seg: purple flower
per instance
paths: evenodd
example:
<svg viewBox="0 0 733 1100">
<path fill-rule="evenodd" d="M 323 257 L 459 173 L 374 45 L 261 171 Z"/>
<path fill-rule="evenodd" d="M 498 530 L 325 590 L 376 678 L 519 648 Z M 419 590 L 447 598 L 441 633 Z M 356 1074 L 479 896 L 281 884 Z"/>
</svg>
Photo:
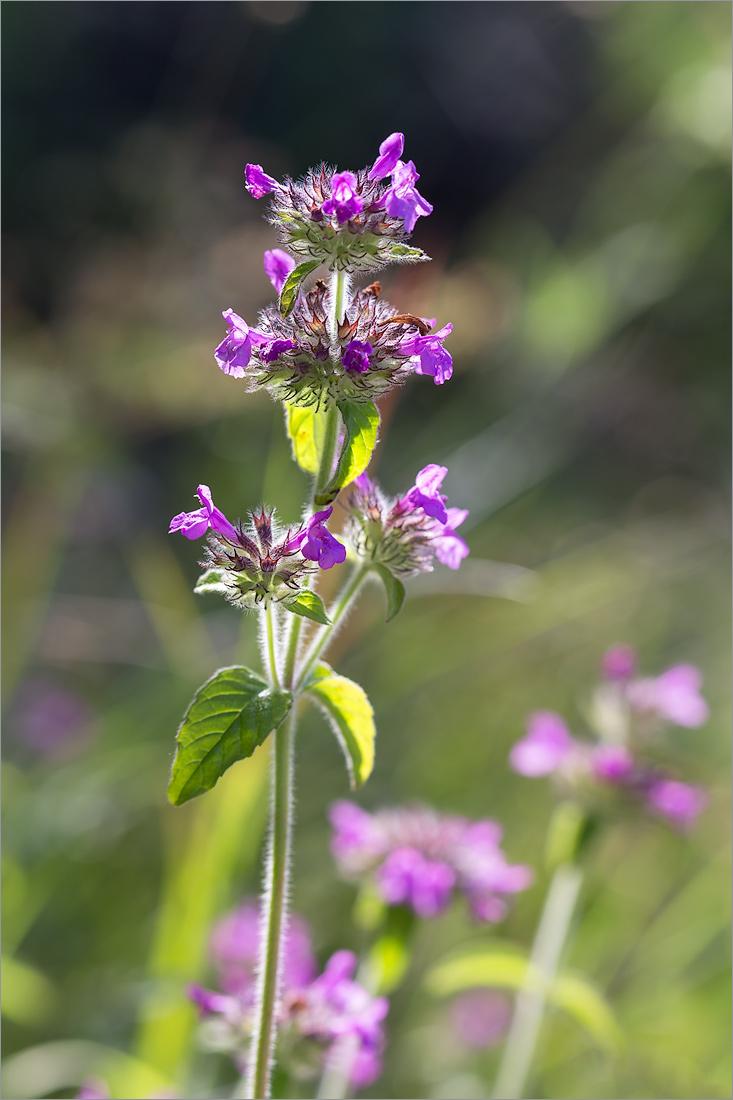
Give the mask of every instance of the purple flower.
<svg viewBox="0 0 733 1100">
<path fill-rule="evenodd" d="M 647 792 L 647 802 L 652 811 L 664 817 L 679 829 L 688 829 L 707 804 L 707 796 L 701 788 L 670 779 L 661 779 L 653 782 Z"/>
<path fill-rule="evenodd" d="M 82 746 L 94 718 L 92 710 L 82 697 L 66 689 L 44 680 L 31 679 L 23 683 L 13 707 L 19 731 L 24 743 L 37 752 L 50 755 L 58 754 Z"/>
<path fill-rule="evenodd" d="M 353 173 L 346 171 L 339 173 L 335 173 L 331 179 L 332 196 L 322 203 L 322 209 L 324 214 L 330 215 L 335 213 L 339 224 L 342 224 L 360 213 L 363 208 L 363 202 L 357 191 L 357 179 Z"/>
<path fill-rule="evenodd" d="M 510 764 L 515 771 L 525 776 L 536 777 L 550 774 L 558 768 L 572 751 L 574 742 L 561 716 L 551 711 L 538 711 L 529 716 L 526 737 L 516 743 L 510 753 Z"/>
<path fill-rule="evenodd" d="M 87 1081 L 82 1085 L 78 1094 L 76 1100 L 110 1100 L 110 1093 L 105 1083 L 97 1079 Z"/>
<path fill-rule="evenodd" d="M 398 159 L 392 173 L 392 184 L 385 196 L 385 207 L 387 212 L 391 217 L 403 219 L 406 231 L 411 233 L 419 216 L 429 215 L 434 207 L 424 199 L 415 188 L 414 184 L 420 178 L 412 161 L 405 163 Z"/>
<path fill-rule="evenodd" d="M 300 550 L 304 557 L 315 562 L 323 569 L 329 569 L 336 565 L 344 562 L 346 557 L 346 549 L 326 528 L 325 523 L 331 516 L 333 508 L 329 507 L 314 514 L 308 521 L 304 530 L 295 538 L 301 540 Z"/>
<path fill-rule="evenodd" d="M 399 848 L 392 851 L 377 871 L 376 879 L 379 890 L 388 905 L 406 905 L 412 908 L 419 917 L 429 918 L 445 910 L 449 904 L 456 879 L 455 873 L 449 865 L 443 862 L 428 860 L 415 848 Z"/>
<path fill-rule="evenodd" d="M 369 369 L 370 363 L 369 357 L 373 352 L 373 346 L 368 342 L 354 339 L 350 341 L 346 348 L 342 353 L 342 361 L 346 370 L 351 373 L 364 373 Z"/>
<path fill-rule="evenodd" d="M 632 755 L 623 745 L 601 744 L 593 749 L 591 763 L 595 777 L 600 781 L 615 784 L 624 783 L 629 780 L 634 770 L 634 761 Z"/>
<path fill-rule="evenodd" d="M 279 295 L 282 290 L 283 286 L 289 275 L 295 268 L 296 262 L 288 253 L 280 249 L 274 249 L 264 252 L 264 269 L 273 286 Z"/>
<path fill-rule="evenodd" d="M 618 645 L 608 650 L 603 657 L 601 666 L 603 676 L 606 680 L 615 681 L 624 681 L 630 679 L 636 668 L 636 651 L 629 645 Z"/>
<path fill-rule="evenodd" d="M 459 568 L 462 560 L 469 555 L 469 548 L 465 540 L 455 533 L 455 528 L 465 521 L 469 513 L 467 509 L 449 508 L 446 524 L 441 532 L 433 538 L 433 544 L 437 558 L 441 563 L 454 570 Z"/>
<path fill-rule="evenodd" d="M 708 704 L 700 694 L 702 679 L 701 673 L 695 666 L 688 664 L 678 664 L 655 678 L 632 681 L 627 688 L 626 694 L 632 709 L 642 712 L 650 712 L 677 725 L 688 728 L 696 728 L 704 724 L 709 714 Z"/>
<path fill-rule="evenodd" d="M 254 996 L 255 977 L 259 954 L 260 920 L 258 905 L 254 902 L 246 902 L 220 920 L 216 925 L 211 936 L 210 953 L 218 972 L 218 984 L 225 993 L 236 996 L 248 1004 Z M 302 919 L 295 915 L 289 921 L 283 949 L 283 981 L 286 988 L 300 987 L 308 984 L 314 977 L 316 969 L 308 928 Z"/>
<path fill-rule="evenodd" d="M 504 905 L 497 895 L 514 893 L 527 887 L 531 880 L 531 870 L 521 865 L 510 865 L 500 847 L 501 830 L 496 823 L 488 820 L 474 822 L 459 817 L 441 816 L 427 809 L 417 808 L 384 810 L 372 815 L 347 802 L 338 802 L 331 808 L 329 816 L 333 828 L 332 851 L 343 872 L 351 876 L 373 874 L 378 889 L 387 905 L 407 905 L 423 918 L 433 917 L 446 909 L 455 891 L 463 893 L 479 920 L 497 920 L 504 914 Z"/>
<path fill-rule="evenodd" d="M 492 990 L 477 988 L 458 995 L 451 1005 L 451 1017 L 453 1026 L 461 1042 L 469 1047 L 484 1048 L 492 1047 L 501 1040 L 507 1029 L 511 1015 L 510 1003 L 507 997 L 496 991 Z"/>
<path fill-rule="evenodd" d="M 288 351 L 293 350 L 298 346 L 292 339 L 275 339 L 268 343 L 261 352 L 261 358 L 264 362 L 269 363 L 276 361 L 281 355 Z"/>
<path fill-rule="evenodd" d="M 385 139 L 379 147 L 379 156 L 375 161 L 367 177 L 371 180 L 381 179 L 393 173 L 402 155 L 404 147 L 404 134 L 396 132 Z"/>
<path fill-rule="evenodd" d="M 242 1002 L 236 997 L 208 990 L 197 983 L 190 983 L 187 988 L 188 997 L 196 1004 L 205 1016 L 217 1014 L 236 1020 L 241 1014 L 242 1008 Z"/>
<path fill-rule="evenodd" d="M 425 513 L 443 524 L 447 524 L 448 514 L 445 503 L 446 499 L 439 491 L 447 471 L 447 467 L 431 464 L 423 468 L 417 475 L 414 487 L 408 491 L 405 499 L 412 505 L 422 508 Z"/>
<path fill-rule="evenodd" d="M 244 377 L 251 357 L 253 344 L 262 344 L 267 342 L 268 338 L 255 330 L 250 328 L 244 320 L 231 309 L 226 309 L 222 315 L 229 325 L 229 329 L 226 337 L 215 350 L 214 355 L 216 363 L 225 374 L 238 378 Z"/>
<path fill-rule="evenodd" d="M 280 185 L 277 180 L 266 174 L 260 165 L 247 164 L 245 170 L 245 184 L 246 188 L 254 198 L 258 199 L 264 197 L 264 195 L 280 190 Z"/>
<path fill-rule="evenodd" d="M 220 510 L 214 506 L 210 490 L 208 486 L 202 484 L 198 486 L 197 493 L 203 507 L 190 513 L 180 513 L 172 519 L 169 528 L 169 534 L 180 530 L 186 538 L 193 540 L 201 537 L 210 529 L 232 542 L 238 543 L 239 539 L 238 533 Z"/>
<path fill-rule="evenodd" d="M 414 370 L 416 374 L 429 375 L 434 377 L 435 384 L 442 384 L 452 377 L 452 357 L 442 345 L 441 341 L 445 340 L 452 331 L 453 326 L 449 323 L 437 332 L 424 335 L 411 336 L 400 343 L 400 350 L 416 360 Z"/>
</svg>

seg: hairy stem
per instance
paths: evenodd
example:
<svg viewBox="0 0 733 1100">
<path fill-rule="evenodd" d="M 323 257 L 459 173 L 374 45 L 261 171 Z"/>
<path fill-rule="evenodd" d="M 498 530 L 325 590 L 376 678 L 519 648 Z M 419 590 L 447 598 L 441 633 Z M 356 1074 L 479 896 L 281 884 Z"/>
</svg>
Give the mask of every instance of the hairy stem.
<svg viewBox="0 0 733 1100">
<path fill-rule="evenodd" d="M 269 603 L 265 612 L 266 631 L 267 651 L 270 677 L 273 688 L 280 691 L 280 683 L 278 671 L 275 637 L 275 630 L 273 606 Z"/>
<path fill-rule="evenodd" d="M 260 957 L 254 1025 L 244 1096 L 252 1100 L 267 1100 L 270 1094 L 270 1076 L 276 1032 L 276 1020 L 280 994 L 282 963 L 281 945 L 287 926 L 287 907 L 293 810 L 293 746 L 297 720 L 296 709 L 294 705 L 289 718 L 275 733 L 272 778 L 271 821 L 262 915 Z"/>
<path fill-rule="evenodd" d="M 343 618 L 349 610 L 368 574 L 368 568 L 363 565 L 354 570 L 338 597 L 336 602 L 329 615 L 331 623 L 320 630 L 315 636 L 301 664 L 296 684 L 296 690 L 301 690 L 317 660 L 322 654 L 340 625 Z"/>
<path fill-rule="evenodd" d="M 554 873 L 547 895 L 533 944 L 527 976 L 524 986 L 517 997 L 514 1014 L 505 1045 L 494 1092 L 494 1100 L 520 1100 L 524 1094 L 537 1044 L 548 993 L 555 978 L 559 961 L 567 939 L 582 879 L 582 872 L 576 864 L 564 863 Z"/>
<path fill-rule="evenodd" d="M 344 317 L 345 313 L 350 281 L 349 276 L 345 271 L 333 270 L 330 277 L 329 298 L 330 303 L 329 316 L 329 332 L 333 344 L 336 345 L 338 325 Z"/>
</svg>

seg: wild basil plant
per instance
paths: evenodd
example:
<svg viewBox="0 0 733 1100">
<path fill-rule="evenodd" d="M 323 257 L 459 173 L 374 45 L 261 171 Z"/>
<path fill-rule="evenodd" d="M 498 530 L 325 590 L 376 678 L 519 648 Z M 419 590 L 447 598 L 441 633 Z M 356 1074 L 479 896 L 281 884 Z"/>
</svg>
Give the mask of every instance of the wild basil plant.
<svg viewBox="0 0 733 1100">
<path fill-rule="evenodd" d="M 456 530 L 468 513 L 448 506 L 441 489 L 447 468 L 430 463 L 417 473 L 414 485 L 396 498 L 387 498 L 366 473 L 377 439 L 380 417 L 374 401 L 415 374 L 429 376 L 438 386 L 451 379 L 452 358 L 443 345 L 453 326 L 405 313 L 383 300 L 379 282 L 353 289 L 351 280 L 395 263 L 415 263 L 429 258 L 406 242 L 419 218 L 433 210 L 415 187 L 419 177 L 412 161 L 403 162 L 404 135 L 395 132 L 383 142 L 373 165 L 355 172 L 318 168 L 300 181 L 277 181 L 256 164 L 246 166 L 246 185 L 253 198 L 270 197 L 269 219 L 282 246 L 265 253 L 264 266 L 279 299 L 261 312 L 254 328 L 230 307 L 222 313 L 228 330 L 215 352 L 216 365 L 249 393 L 262 388 L 282 405 L 294 460 L 313 480 L 302 518 L 282 521 L 268 505 L 233 523 L 215 503 L 208 485 L 197 487 L 199 508 L 175 516 L 169 529 L 193 540 L 207 538 L 196 592 L 217 592 L 236 607 L 258 616 L 264 669 L 220 668 L 195 694 L 179 730 L 168 794 L 176 806 L 211 789 L 225 770 L 274 735 L 271 816 L 257 979 L 251 991 L 252 1034 L 244 1085 L 248 1098 L 268 1097 L 276 1030 L 285 1017 L 282 997 L 293 804 L 293 745 L 301 702 L 311 701 L 325 714 L 343 748 L 353 789 L 367 780 L 374 763 L 375 723 L 365 690 L 326 665 L 322 655 L 366 582 L 374 578 L 385 587 L 389 620 L 401 609 L 406 576 L 432 569 L 436 560 L 456 570 L 469 549 Z M 315 589 L 320 570 L 345 569 L 342 591 L 328 610 Z M 322 996 L 326 986 L 350 981 L 351 958 L 331 960 L 314 996 Z M 348 520 L 341 540 L 328 529 L 335 500 L 343 489 Z M 374 1001 L 375 1026 L 384 1005 Z"/>
</svg>

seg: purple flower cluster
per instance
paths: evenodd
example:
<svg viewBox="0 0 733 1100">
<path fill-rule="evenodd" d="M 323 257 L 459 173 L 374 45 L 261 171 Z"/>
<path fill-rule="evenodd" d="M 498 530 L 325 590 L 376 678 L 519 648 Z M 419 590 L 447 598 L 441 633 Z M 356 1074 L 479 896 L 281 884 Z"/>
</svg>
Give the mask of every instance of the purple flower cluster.
<svg viewBox="0 0 733 1100">
<path fill-rule="evenodd" d="M 295 404 L 324 406 L 339 400 L 373 401 L 395 385 L 403 384 L 412 374 L 431 376 L 438 385 L 450 379 L 453 370 L 452 357 L 443 344 L 452 331 L 451 323 L 434 332 L 435 319 L 399 314 L 396 309 L 380 299 L 380 283 L 354 292 L 335 336 L 328 329 L 330 293 L 325 283 L 318 281 L 312 291 L 300 294 L 292 312 L 285 319 L 276 305 L 260 312 L 257 328 L 253 328 L 231 308 L 223 311 L 228 333 L 215 350 L 214 357 L 219 368 L 229 376 L 245 380 L 248 391 L 264 387 L 276 397 Z M 295 265 L 294 259 L 279 248 L 264 253 L 265 272 L 279 294 Z"/>
<path fill-rule="evenodd" d="M 431 571 L 435 559 L 455 570 L 469 553 L 468 544 L 455 532 L 469 514 L 467 510 L 447 507 L 447 499 L 440 491 L 447 467 L 430 464 L 419 471 L 414 485 L 402 496 L 393 499 L 387 498 L 365 473 L 356 478 L 346 498 L 346 506 L 349 516 L 344 534 L 358 556 L 366 562 L 384 565 L 397 577 L 406 577 L 422 571 Z"/>
<path fill-rule="evenodd" d="M 608 651 L 601 662 L 605 683 L 598 689 L 608 730 L 600 729 L 601 738 L 593 743 L 574 738 L 562 717 L 551 711 L 539 711 L 529 715 L 526 735 L 512 747 L 510 764 L 517 773 L 530 777 L 555 774 L 561 783 L 578 791 L 595 784 L 622 789 L 640 799 L 647 808 L 680 829 L 689 828 L 706 805 L 706 794 L 701 788 L 674 779 L 646 759 L 649 740 L 655 726 L 667 722 L 694 729 L 706 721 L 710 709 L 700 693 L 702 678 L 698 669 L 688 664 L 679 664 L 652 678 L 635 678 L 636 656 L 631 647 L 619 646 Z"/>
<path fill-rule="evenodd" d="M 383 997 L 373 997 L 353 978 L 357 960 L 350 951 L 338 951 L 329 960 L 319 976 L 307 926 L 294 915 L 290 920 L 283 947 L 283 991 L 278 1022 L 285 1035 L 285 1046 L 290 1050 L 300 1040 L 313 1040 L 321 1047 L 324 1064 L 339 1054 L 344 1043 L 348 1042 L 352 1055 L 349 1066 L 351 1082 L 356 1087 L 366 1086 L 379 1076 L 384 1038 L 382 1023 L 388 1011 L 388 1001 Z M 238 1062 L 243 1060 L 242 1042 L 247 1042 L 252 1026 L 260 932 L 259 912 L 255 904 L 245 903 L 215 926 L 210 945 L 219 991 L 210 991 L 199 985 L 189 986 L 189 994 L 205 1016 L 215 1018 L 221 1029 L 218 1039 L 231 1050 Z"/>
<path fill-rule="evenodd" d="M 532 872 L 526 865 L 509 865 L 501 848 L 502 830 L 496 822 L 489 820 L 472 821 L 459 817 L 440 815 L 429 809 L 418 807 L 383 810 L 371 815 L 351 802 L 339 801 L 331 807 L 330 820 L 333 827 L 332 852 L 342 870 L 349 878 L 371 874 L 385 904 L 406 906 L 423 918 L 432 917 L 446 910 L 455 892 L 464 894 L 477 920 L 498 922 L 507 911 L 503 897 L 526 889 L 532 881 Z"/>
<path fill-rule="evenodd" d="M 373 270 L 390 262 L 408 262 L 422 257 L 392 249 L 412 232 L 419 217 L 429 215 L 433 208 L 415 188 L 419 175 L 412 161 L 403 162 L 404 135 L 393 132 L 380 146 L 379 155 L 370 169 L 365 168 L 357 172 L 329 170 L 324 166 L 297 182 L 288 178 L 281 184 L 258 165 L 248 164 L 245 170 L 245 185 L 254 198 L 272 195 L 271 221 L 279 227 L 282 241 L 295 256 L 313 259 L 352 271 Z"/>
<path fill-rule="evenodd" d="M 286 600 L 299 590 L 300 580 L 309 570 L 309 562 L 315 562 L 321 569 L 329 569 L 345 560 L 347 550 L 327 529 L 326 524 L 332 513 L 332 507 L 316 512 L 294 531 L 289 527 L 283 535 L 275 530 L 272 512 L 251 513 L 251 526 L 246 530 L 240 521 L 235 527 L 215 505 L 209 487 L 201 484 L 196 491 L 202 507 L 191 512 L 178 514 L 170 522 L 169 533 L 180 531 L 186 538 L 197 539 L 209 533 L 209 545 L 202 565 L 208 572 L 209 591 L 218 590 L 237 606 L 253 608 L 268 602 Z"/>
</svg>

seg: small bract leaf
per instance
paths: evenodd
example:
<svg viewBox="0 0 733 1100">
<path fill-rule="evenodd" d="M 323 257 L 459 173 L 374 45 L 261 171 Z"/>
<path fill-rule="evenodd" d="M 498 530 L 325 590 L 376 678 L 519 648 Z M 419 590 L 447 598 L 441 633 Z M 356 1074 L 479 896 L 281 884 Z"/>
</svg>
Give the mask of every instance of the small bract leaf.
<svg viewBox="0 0 733 1100">
<path fill-rule="evenodd" d="M 327 413 L 301 407 L 286 405 L 286 428 L 291 441 L 293 457 L 302 470 L 310 474 L 319 472 L 327 419 Z"/>
<path fill-rule="evenodd" d="M 320 260 L 309 260 L 300 264 L 291 271 L 282 287 L 279 300 L 279 309 L 282 316 L 287 317 L 294 308 L 301 285 L 307 276 L 319 266 Z"/>
<path fill-rule="evenodd" d="M 363 689 L 351 680 L 337 674 L 325 663 L 318 664 L 306 691 L 324 711 L 344 751 L 352 789 L 362 785 L 371 773 L 374 761 L 374 746 L 376 734 L 373 710 Z"/>
<path fill-rule="evenodd" d="M 400 610 L 404 602 L 405 596 L 405 588 L 401 581 L 392 574 L 386 566 L 379 564 L 372 565 L 374 571 L 380 578 L 384 585 L 387 598 L 387 617 L 386 621 L 389 622 Z"/>
<path fill-rule="evenodd" d="M 315 504 L 320 505 L 329 504 L 337 495 L 340 489 L 352 481 L 366 470 L 375 448 L 380 419 L 378 410 L 373 403 L 359 403 L 351 401 L 338 402 L 338 407 L 342 415 L 344 427 L 344 440 L 334 476 L 324 491 L 315 497 Z"/>
<path fill-rule="evenodd" d="M 426 984 L 430 992 L 437 996 L 447 996 L 466 989 L 487 986 L 519 990 L 525 985 L 529 969 L 529 962 L 525 956 L 516 951 L 479 947 L 444 960 L 427 974 Z"/>
<path fill-rule="evenodd" d="M 228 589 L 223 581 L 224 574 L 224 570 L 219 568 L 214 567 L 207 570 L 200 575 L 193 590 L 195 594 L 202 594 L 213 593 L 223 595 L 228 594 Z"/>
<path fill-rule="evenodd" d="M 328 625 L 330 621 L 326 614 L 323 602 L 319 595 L 309 590 L 304 589 L 292 597 L 282 601 L 283 605 L 291 612 L 305 617 L 319 624 Z"/>
<path fill-rule="evenodd" d="M 419 262 L 431 260 L 430 258 L 423 250 L 400 243 L 393 243 L 385 247 L 392 261 L 397 262 Z"/>
<path fill-rule="evenodd" d="M 611 1007 L 596 987 L 581 975 L 565 974 L 558 977 L 553 985 L 550 998 L 553 1003 L 573 1017 L 579 1025 L 587 1031 L 599 1046 L 611 1052 L 618 1048 L 621 1040 L 620 1030 Z"/>
<path fill-rule="evenodd" d="M 292 704 L 292 695 L 288 692 L 271 690 L 266 682 L 246 667 L 236 666 L 219 670 L 197 691 L 185 715 L 176 737 L 177 745 L 168 792 L 169 799 L 176 806 L 213 788 L 220 776 L 234 763 L 249 756 L 286 717 Z"/>
</svg>

